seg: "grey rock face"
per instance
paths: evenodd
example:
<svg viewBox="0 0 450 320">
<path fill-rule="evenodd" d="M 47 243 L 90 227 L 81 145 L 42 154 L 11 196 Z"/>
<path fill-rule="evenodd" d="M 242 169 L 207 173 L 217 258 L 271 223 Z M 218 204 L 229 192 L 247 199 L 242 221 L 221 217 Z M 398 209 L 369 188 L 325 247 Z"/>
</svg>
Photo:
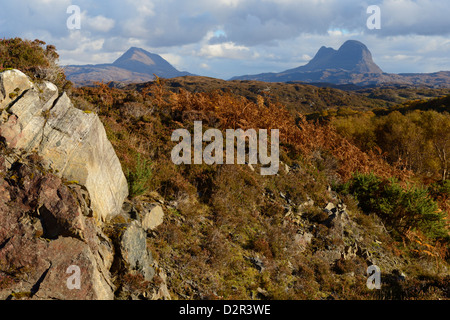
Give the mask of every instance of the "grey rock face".
<svg viewBox="0 0 450 320">
<path fill-rule="evenodd" d="M 22 149 L 28 152 L 35 151 L 44 158 L 47 165 L 59 176 L 71 181 L 76 181 L 80 184 L 85 186 L 89 192 L 94 214 L 99 220 L 107 220 L 120 212 L 122 204 L 128 193 L 128 186 L 119 161 L 111 144 L 107 139 L 105 130 L 100 120 L 96 114 L 84 112 L 73 107 L 72 103 L 65 93 L 59 96 L 57 87 L 47 81 L 38 85 L 32 83 L 24 74 L 17 70 L 10 70 L 0 74 L 0 105 L 3 109 L 0 124 L 0 136 L 4 138 L 9 147 L 17 150 Z"/>
<path fill-rule="evenodd" d="M 146 234 L 145 232 L 137 221 L 134 221 L 128 225 L 120 238 L 120 242 L 119 246 L 122 258 L 126 268 L 131 271 L 135 270 L 142 274 L 147 281 L 150 281 L 153 277 L 155 273 L 151 265 L 153 260 L 151 254 L 147 251 Z"/>
</svg>

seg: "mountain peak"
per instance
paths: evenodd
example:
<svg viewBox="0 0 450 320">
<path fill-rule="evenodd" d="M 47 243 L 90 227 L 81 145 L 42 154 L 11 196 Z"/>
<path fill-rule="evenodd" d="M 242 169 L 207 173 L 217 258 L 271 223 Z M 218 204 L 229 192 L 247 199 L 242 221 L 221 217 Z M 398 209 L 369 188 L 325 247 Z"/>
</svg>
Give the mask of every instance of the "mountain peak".
<svg viewBox="0 0 450 320">
<path fill-rule="evenodd" d="M 130 47 L 128 51 L 132 50 L 135 51 L 147 51 L 141 48 L 137 47 L 132 46 L 134 47 Z"/>
<path fill-rule="evenodd" d="M 131 61 L 139 62 L 143 64 L 148 66 L 157 64 L 157 62 L 161 62 L 162 58 L 158 55 L 149 52 L 141 48 L 133 47 L 131 47 L 121 56 L 115 61 L 114 60 L 113 65 L 123 65 Z M 155 61 L 155 60 L 159 60 L 160 61 Z"/>
<path fill-rule="evenodd" d="M 356 40 L 348 40 L 341 45 L 340 49 L 343 48 L 350 47 L 354 48 L 358 48 L 366 50 L 368 50 L 367 46 L 361 42 Z"/>
<path fill-rule="evenodd" d="M 371 52 L 369 50 L 366 45 L 361 42 L 354 40 L 348 40 L 341 46 L 337 52 L 335 57 L 335 61 L 340 68 L 353 72 L 360 73 L 384 73 L 373 61 Z"/>
<path fill-rule="evenodd" d="M 359 41 L 355 40 L 348 40 L 337 50 L 322 46 L 311 61 L 307 65 L 290 70 L 293 72 L 312 72 L 328 70 L 344 70 L 353 73 L 383 73 L 383 71 L 374 63 L 370 52 L 366 45 Z"/>
<path fill-rule="evenodd" d="M 335 55 L 337 51 L 332 48 L 328 47 L 322 46 L 311 61 L 309 62 L 307 66 L 312 70 L 314 70 L 322 68 L 322 66 L 327 64 L 330 59 Z"/>
<path fill-rule="evenodd" d="M 188 74 L 179 71 L 175 68 L 167 61 L 159 55 L 147 51 L 141 48 L 135 47 L 131 47 L 120 57 L 115 61 L 114 61 L 112 65 L 131 71 L 141 73 L 146 73 L 152 75 L 153 73 L 163 77 L 175 77 L 184 75 Z"/>
<path fill-rule="evenodd" d="M 355 40 L 348 40 L 337 50 L 330 47 L 322 46 L 311 60 L 305 65 L 277 73 L 265 73 L 254 75 L 246 75 L 232 78 L 232 80 L 257 80 L 271 82 L 304 81 L 302 82 L 322 82 L 343 84 L 348 83 L 362 83 L 364 78 L 365 83 L 379 82 L 384 73 L 375 63 L 372 58 L 372 55 L 366 45 L 359 41 Z"/>
</svg>

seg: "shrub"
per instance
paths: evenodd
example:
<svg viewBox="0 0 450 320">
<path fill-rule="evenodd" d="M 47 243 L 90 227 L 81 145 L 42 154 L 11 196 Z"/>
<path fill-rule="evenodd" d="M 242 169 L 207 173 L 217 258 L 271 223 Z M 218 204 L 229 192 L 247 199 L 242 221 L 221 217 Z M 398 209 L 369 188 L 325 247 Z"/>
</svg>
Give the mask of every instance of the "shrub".
<svg viewBox="0 0 450 320">
<path fill-rule="evenodd" d="M 341 191 L 344 193 L 350 193 L 354 195 L 359 202 L 360 208 L 366 212 L 374 212 L 388 224 L 395 232 L 399 236 L 403 234 L 410 229 L 419 229 L 428 237 L 435 240 L 443 239 L 448 240 L 449 236 L 446 226 L 444 214 L 440 211 L 436 202 L 430 196 L 428 189 L 422 187 L 412 186 L 408 186 L 404 189 L 395 179 L 387 180 L 383 180 L 373 174 L 362 174 L 356 173 L 351 181 L 342 186 Z"/>
<path fill-rule="evenodd" d="M 43 41 L 37 39 L 33 41 L 27 40 L 23 40 L 20 38 L 14 38 L 12 39 L 0 39 L 0 71 L 3 69 L 10 69 L 12 68 L 20 70 L 29 76 L 34 80 L 39 79 L 46 80 L 55 83 L 60 89 L 71 84 L 66 79 L 63 70 L 59 67 L 57 63 L 59 56 L 54 45 L 48 45 Z"/>
<path fill-rule="evenodd" d="M 152 176 L 151 162 L 147 159 L 142 159 L 140 154 L 137 154 L 136 165 L 133 171 L 127 170 L 127 178 L 129 186 L 129 193 L 130 197 L 135 197 L 144 194 L 147 190 L 149 181 Z"/>
<path fill-rule="evenodd" d="M 450 180 L 446 179 L 448 180 L 440 181 L 435 183 L 430 186 L 430 192 L 435 196 L 440 196 L 446 198 L 450 198 Z"/>
</svg>

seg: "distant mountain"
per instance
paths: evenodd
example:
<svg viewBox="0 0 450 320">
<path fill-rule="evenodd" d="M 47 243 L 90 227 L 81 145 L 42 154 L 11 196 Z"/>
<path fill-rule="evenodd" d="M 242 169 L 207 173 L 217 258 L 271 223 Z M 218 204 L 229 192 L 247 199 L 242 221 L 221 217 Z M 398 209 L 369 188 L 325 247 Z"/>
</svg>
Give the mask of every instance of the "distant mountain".
<svg viewBox="0 0 450 320">
<path fill-rule="evenodd" d="M 286 71 L 286 73 L 309 72 L 313 72 L 329 70 L 343 70 L 354 73 L 373 73 L 380 74 L 384 72 L 373 61 L 371 52 L 369 50 L 363 43 L 353 40 L 348 40 L 337 51 L 332 48 L 321 47 L 315 56 L 307 65 Z"/>
<path fill-rule="evenodd" d="M 295 82 L 318 83 L 325 83 L 337 85 L 346 85 L 350 84 L 354 85 L 367 86 L 392 84 L 413 85 L 420 85 L 434 87 L 450 87 L 450 72 L 443 71 L 429 74 L 392 74 L 384 73 L 379 66 L 376 65 L 372 58 L 372 55 L 367 46 L 360 42 L 355 40 L 347 40 L 338 50 L 322 46 L 311 61 L 306 65 L 291 69 L 278 73 L 265 73 L 254 75 L 247 75 L 235 77 L 229 80 L 253 80 L 269 82 Z"/>
<path fill-rule="evenodd" d="M 167 61 L 157 54 L 152 53 L 140 48 L 132 47 L 124 53 L 124 54 L 111 64 L 83 65 L 69 65 L 64 68 L 66 76 L 69 80 L 79 85 L 87 85 L 97 81 L 101 81 L 108 82 L 112 81 L 126 83 L 136 83 L 150 81 L 154 79 L 154 74 L 163 78 L 171 78 L 189 75 L 191 73 L 179 71 L 175 68 Z"/>
</svg>

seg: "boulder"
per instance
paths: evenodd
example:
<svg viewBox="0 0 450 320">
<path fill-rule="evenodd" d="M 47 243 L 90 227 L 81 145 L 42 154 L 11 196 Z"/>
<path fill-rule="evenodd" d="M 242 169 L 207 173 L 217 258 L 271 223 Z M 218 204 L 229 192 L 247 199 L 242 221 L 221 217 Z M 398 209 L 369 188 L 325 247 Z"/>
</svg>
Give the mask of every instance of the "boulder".
<svg viewBox="0 0 450 320">
<path fill-rule="evenodd" d="M 10 70 L 0 74 L 0 91 L 1 105 L 4 109 L 0 124 L 0 136 L 4 138 L 8 146 L 17 150 L 23 149 L 27 152 L 35 151 L 42 156 L 47 167 L 53 170 L 58 176 L 70 181 L 75 181 L 79 184 L 85 186 L 89 193 L 94 216 L 103 221 L 107 220 L 120 212 L 124 200 L 128 194 L 127 182 L 116 154 L 111 144 L 107 138 L 105 130 L 98 116 L 93 113 L 87 113 L 73 107 L 71 102 L 66 93 L 59 95 L 57 87 L 49 82 L 34 85 L 22 72 L 15 70 Z"/>
<path fill-rule="evenodd" d="M 159 271 L 157 275 L 160 279 L 160 283 L 156 290 L 154 291 L 151 299 L 154 300 L 172 300 L 169 290 L 167 286 L 167 276 L 166 272 L 157 266 L 156 266 Z M 153 263 L 157 265 L 156 261 Z"/>
<path fill-rule="evenodd" d="M 8 70 L 0 73 L 0 109 L 4 109 L 8 104 L 14 100 L 24 92 L 32 88 L 33 88 L 33 84 L 25 74 L 18 70 Z"/>
<path fill-rule="evenodd" d="M 122 231 L 117 239 L 119 242 L 119 249 L 121 257 L 120 262 L 124 265 L 120 266 L 131 272 L 135 271 L 143 275 L 145 280 L 150 281 L 153 277 L 155 273 L 154 269 L 151 266 L 153 259 L 151 255 L 147 250 L 146 235 L 145 231 L 142 228 L 138 221 L 135 220 L 128 224 L 122 227 Z"/>
<path fill-rule="evenodd" d="M 164 282 L 163 282 L 157 292 L 154 293 L 152 297 L 152 300 L 172 300 L 171 296 L 166 283 Z"/>
<path fill-rule="evenodd" d="M 156 229 L 157 227 L 163 223 L 164 214 L 163 210 L 161 206 L 156 204 L 148 204 L 144 203 L 143 205 L 142 216 L 142 226 L 144 230 L 148 232 L 149 231 Z"/>
</svg>

